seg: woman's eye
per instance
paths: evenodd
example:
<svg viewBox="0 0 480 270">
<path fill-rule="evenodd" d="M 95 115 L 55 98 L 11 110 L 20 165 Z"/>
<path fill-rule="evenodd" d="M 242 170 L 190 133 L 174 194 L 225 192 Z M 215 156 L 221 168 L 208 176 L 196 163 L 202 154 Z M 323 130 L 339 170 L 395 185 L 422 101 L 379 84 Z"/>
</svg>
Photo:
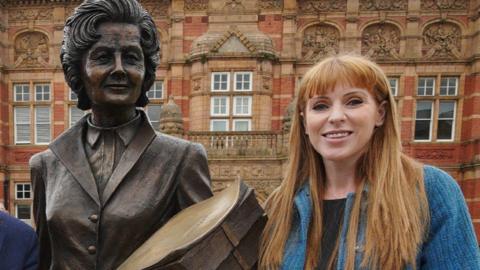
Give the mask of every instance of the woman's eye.
<svg viewBox="0 0 480 270">
<path fill-rule="evenodd" d="M 94 55 L 93 60 L 100 62 L 105 62 L 109 61 L 109 56 L 106 54 L 100 54 L 95 56 Z"/>
<path fill-rule="evenodd" d="M 359 99 L 352 99 L 348 101 L 347 104 L 347 105 L 351 106 L 355 106 L 359 105 L 363 103 L 363 100 Z"/>
<path fill-rule="evenodd" d="M 319 111 L 325 110 L 328 109 L 328 105 L 323 103 L 316 103 L 318 104 L 314 104 L 312 107 L 312 110 Z"/>
</svg>

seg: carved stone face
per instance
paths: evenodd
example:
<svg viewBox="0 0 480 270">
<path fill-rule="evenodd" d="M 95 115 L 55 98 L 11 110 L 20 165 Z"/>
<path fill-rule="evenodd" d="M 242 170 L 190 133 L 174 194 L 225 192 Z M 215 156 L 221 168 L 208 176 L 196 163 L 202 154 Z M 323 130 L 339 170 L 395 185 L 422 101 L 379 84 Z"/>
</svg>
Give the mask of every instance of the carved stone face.
<svg viewBox="0 0 480 270">
<path fill-rule="evenodd" d="M 84 54 L 83 59 L 82 72 L 81 76 L 84 83 L 86 92 L 92 103 L 92 107 L 113 106 L 134 106 L 141 93 L 141 89 L 145 74 L 145 68 L 144 57 L 140 42 L 140 34 L 138 26 L 132 24 L 118 23 L 102 23 L 98 28 L 98 34 L 102 37 Z"/>
</svg>

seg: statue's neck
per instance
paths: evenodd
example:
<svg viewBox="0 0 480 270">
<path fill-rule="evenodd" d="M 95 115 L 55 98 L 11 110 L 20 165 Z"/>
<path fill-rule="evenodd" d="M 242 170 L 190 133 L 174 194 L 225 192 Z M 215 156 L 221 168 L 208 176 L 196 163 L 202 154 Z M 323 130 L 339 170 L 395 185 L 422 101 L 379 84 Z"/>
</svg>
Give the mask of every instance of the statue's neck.
<svg viewBox="0 0 480 270">
<path fill-rule="evenodd" d="M 118 126 L 122 124 L 126 123 L 131 120 L 136 116 L 136 108 L 133 106 L 111 106 L 105 107 L 92 105 L 92 124 L 101 127 L 111 127 Z"/>
</svg>

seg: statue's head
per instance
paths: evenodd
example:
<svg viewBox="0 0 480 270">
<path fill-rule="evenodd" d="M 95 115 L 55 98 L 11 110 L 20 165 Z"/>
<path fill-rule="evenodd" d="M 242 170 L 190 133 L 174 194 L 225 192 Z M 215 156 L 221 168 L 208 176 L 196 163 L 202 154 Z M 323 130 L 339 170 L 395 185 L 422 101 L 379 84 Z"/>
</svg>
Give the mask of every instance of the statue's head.
<svg viewBox="0 0 480 270">
<path fill-rule="evenodd" d="M 64 38 L 60 56 L 66 80 L 72 91 L 78 95 L 78 107 L 83 110 L 91 109 L 92 104 L 91 97 L 93 91 L 99 91 L 108 84 L 110 90 L 121 94 L 124 90 L 122 84 L 128 81 L 129 88 L 137 84 L 139 93 L 134 104 L 139 107 L 145 106 L 149 102 L 146 93 L 155 81 L 155 72 L 160 60 L 160 47 L 157 34 L 156 27 L 151 17 L 136 0 L 86 0 L 76 8 L 73 15 L 67 20 L 64 31 Z M 92 77 L 91 70 L 97 71 L 98 76 Z M 99 70 L 105 74 L 109 72 L 110 77 L 102 76 Z M 124 66 L 119 68 L 114 66 L 119 63 Z"/>
</svg>

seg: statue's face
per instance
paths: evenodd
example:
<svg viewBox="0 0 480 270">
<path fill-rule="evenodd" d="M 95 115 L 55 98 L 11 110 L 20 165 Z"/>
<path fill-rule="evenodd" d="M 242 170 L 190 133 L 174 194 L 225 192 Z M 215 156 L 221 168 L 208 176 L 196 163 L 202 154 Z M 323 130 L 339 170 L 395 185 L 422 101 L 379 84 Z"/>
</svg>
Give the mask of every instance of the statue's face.
<svg viewBox="0 0 480 270">
<path fill-rule="evenodd" d="M 140 42 L 140 32 L 138 27 L 132 24 L 120 23 L 102 23 L 98 28 L 98 34 L 102 36 L 84 55 L 82 64 L 82 79 L 84 83 L 86 92 L 91 101 L 93 106 L 134 106 L 140 95 L 145 74 L 145 68 L 144 57 Z"/>
</svg>

